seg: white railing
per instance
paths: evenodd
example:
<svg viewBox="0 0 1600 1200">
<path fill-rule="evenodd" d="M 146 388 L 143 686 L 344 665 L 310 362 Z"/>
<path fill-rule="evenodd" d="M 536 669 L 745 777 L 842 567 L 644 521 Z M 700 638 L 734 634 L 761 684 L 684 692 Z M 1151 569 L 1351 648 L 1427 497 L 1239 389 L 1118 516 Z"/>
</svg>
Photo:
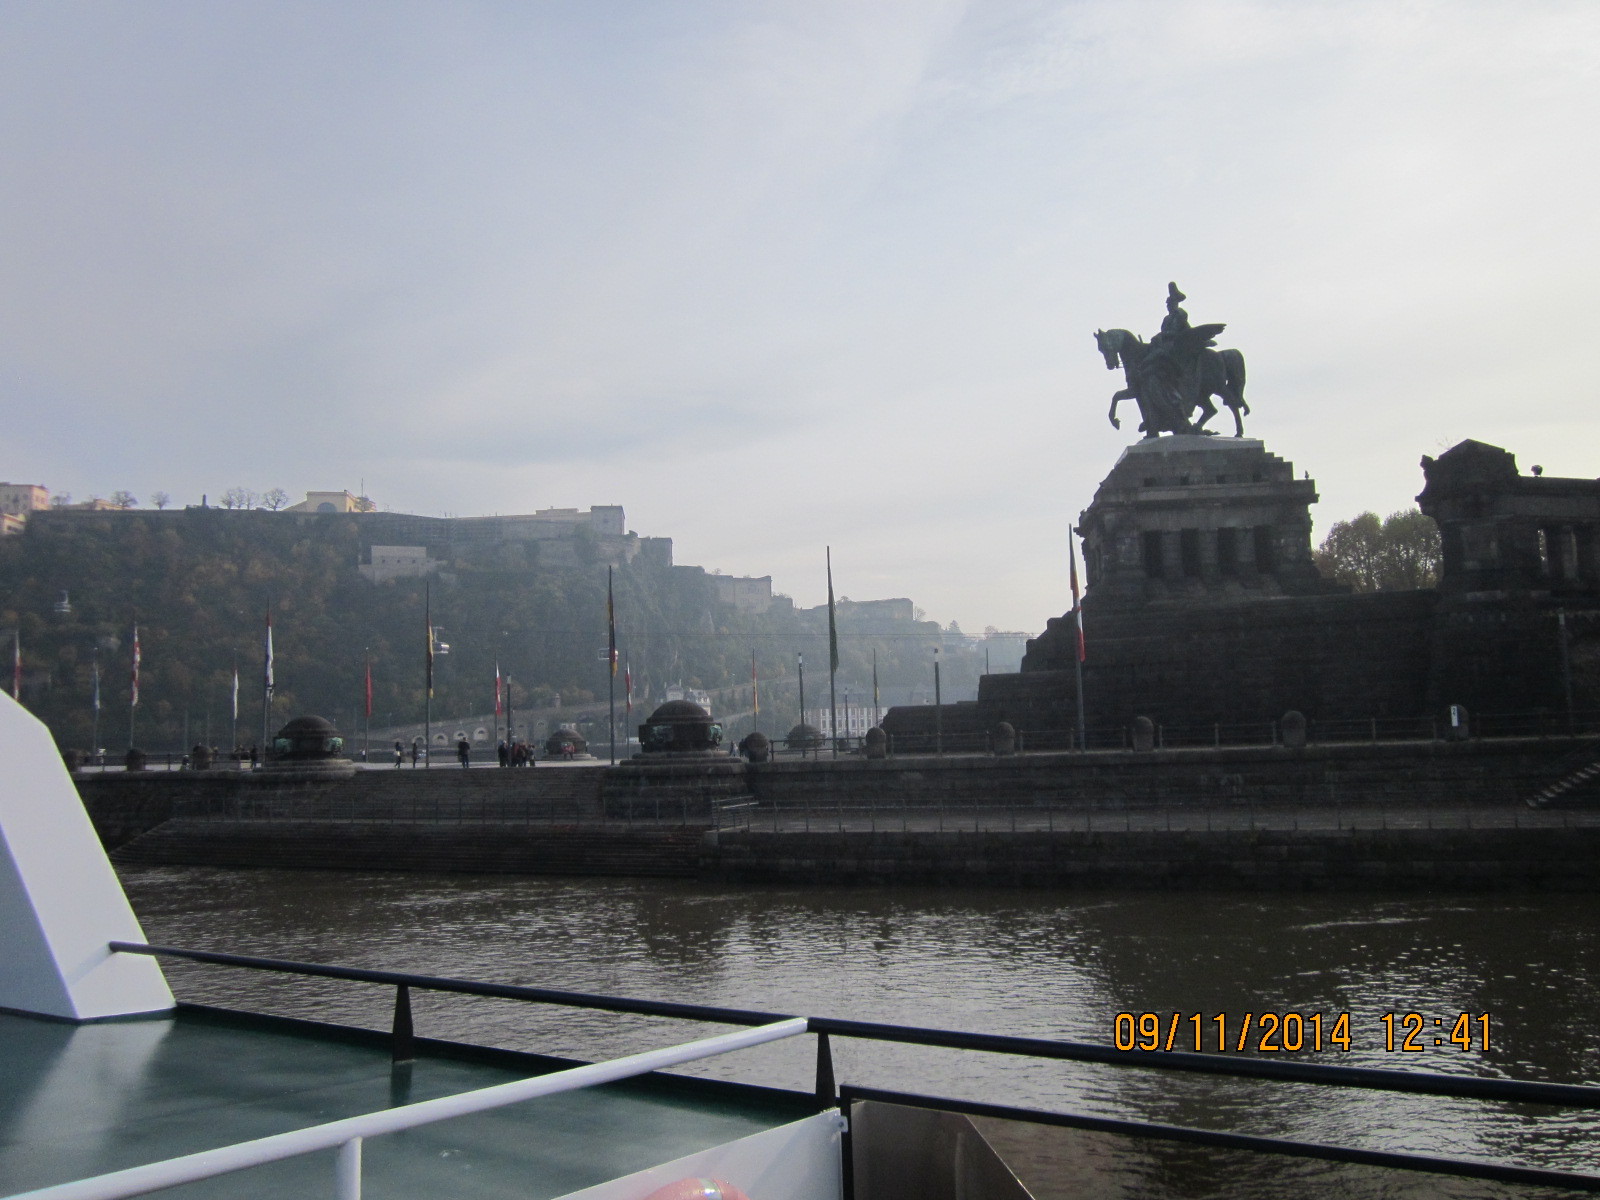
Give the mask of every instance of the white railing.
<svg viewBox="0 0 1600 1200">
<path fill-rule="evenodd" d="M 350 1118 L 13 1195 L 5 1200 L 118 1200 L 324 1149 L 336 1148 L 335 1200 L 360 1200 L 362 1139 L 536 1098 L 593 1086 L 806 1033 L 807 1020 L 794 1018 L 697 1041 Z"/>
</svg>

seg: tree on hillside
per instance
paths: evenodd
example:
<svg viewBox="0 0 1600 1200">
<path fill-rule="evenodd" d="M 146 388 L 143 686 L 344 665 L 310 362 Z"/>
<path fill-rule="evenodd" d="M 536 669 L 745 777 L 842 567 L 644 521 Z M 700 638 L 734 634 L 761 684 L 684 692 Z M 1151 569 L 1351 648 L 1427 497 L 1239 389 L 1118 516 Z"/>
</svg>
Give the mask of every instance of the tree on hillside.
<svg viewBox="0 0 1600 1200">
<path fill-rule="evenodd" d="M 1314 555 L 1317 567 L 1325 577 L 1350 585 L 1357 592 L 1427 588 L 1437 584 L 1441 558 L 1441 541 L 1436 522 L 1415 508 L 1396 512 L 1383 519 L 1370 511 L 1333 525 Z"/>
<path fill-rule="evenodd" d="M 138 502 L 135 496 L 127 490 L 119 490 L 111 494 L 109 500 L 119 508 L 125 510 L 135 507 Z"/>
<path fill-rule="evenodd" d="M 224 508 L 231 510 L 236 509 L 247 509 L 254 506 L 258 497 L 252 490 L 240 487 L 227 489 L 222 498 Z"/>
<path fill-rule="evenodd" d="M 166 491 L 159 490 L 151 494 L 150 501 L 159 510 L 164 510 L 171 501 L 170 495 Z"/>
<path fill-rule="evenodd" d="M 287 505 L 290 498 L 287 492 L 280 487 L 273 487 L 262 494 L 260 498 L 262 504 L 271 511 L 277 511 Z"/>
</svg>

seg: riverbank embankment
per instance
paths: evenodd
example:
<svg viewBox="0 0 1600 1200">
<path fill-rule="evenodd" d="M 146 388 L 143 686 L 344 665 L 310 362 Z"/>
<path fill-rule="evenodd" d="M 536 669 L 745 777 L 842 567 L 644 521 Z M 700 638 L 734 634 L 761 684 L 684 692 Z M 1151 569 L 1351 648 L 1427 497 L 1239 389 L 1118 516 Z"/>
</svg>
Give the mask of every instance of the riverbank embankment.
<svg viewBox="0 0 1600 1200">
<path fill-rule="evenodd" d="M 682 769 L 654 788 L 632 771 L 587 766 L 526 771 L 366 770 L 346 779 L 294 781 L 249 772 L 112 773 L 79 777 L 80 791 L 104 841 L 122 861 L 200 865 L 698 877 L 736 882 L 915 884 L 1171 888 L 1600 890 L 1600 806 L 1530 811 L 1524 801 L 1560 776 L 1586 744 L 1546 738 L 1489 741 L 1183 749 L 1168 751 L 796 761 L 756 764 L 720 761 L 705 781 Z"/>
</svg>

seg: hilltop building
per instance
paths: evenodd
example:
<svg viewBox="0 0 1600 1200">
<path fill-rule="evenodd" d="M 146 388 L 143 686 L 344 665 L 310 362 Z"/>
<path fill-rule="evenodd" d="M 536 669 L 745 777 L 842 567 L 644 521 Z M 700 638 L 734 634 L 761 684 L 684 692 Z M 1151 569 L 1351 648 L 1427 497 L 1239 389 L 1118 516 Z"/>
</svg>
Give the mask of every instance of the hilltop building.
<svg viewBox="0 0 1600 1200">
<path fill-rule="evenodd" d="M 732 605 L 739 613 L 764 614 L 772 608 L 773 602 L 772 579 L 771 575 L 759 577 L 743 577 L 712 574 L 709 578 L 719 602 Z"/>
</svg>

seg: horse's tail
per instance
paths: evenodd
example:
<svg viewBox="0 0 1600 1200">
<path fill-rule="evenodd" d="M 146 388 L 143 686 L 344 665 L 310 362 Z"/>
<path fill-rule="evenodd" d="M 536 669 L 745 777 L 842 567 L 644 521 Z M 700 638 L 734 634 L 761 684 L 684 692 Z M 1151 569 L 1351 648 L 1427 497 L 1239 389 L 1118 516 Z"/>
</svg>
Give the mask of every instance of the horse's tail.
<svg viewBox="0 0 1600 1200">
<path fill-rule="evenodd" d="M 1246 373 L 1243 355 L 1239 350 L 1229 348 L 1218 352 L 1224 368 L 1229 387 L 1236 397 L 1239 404 L 1243 406 Z"/>
</svg>

